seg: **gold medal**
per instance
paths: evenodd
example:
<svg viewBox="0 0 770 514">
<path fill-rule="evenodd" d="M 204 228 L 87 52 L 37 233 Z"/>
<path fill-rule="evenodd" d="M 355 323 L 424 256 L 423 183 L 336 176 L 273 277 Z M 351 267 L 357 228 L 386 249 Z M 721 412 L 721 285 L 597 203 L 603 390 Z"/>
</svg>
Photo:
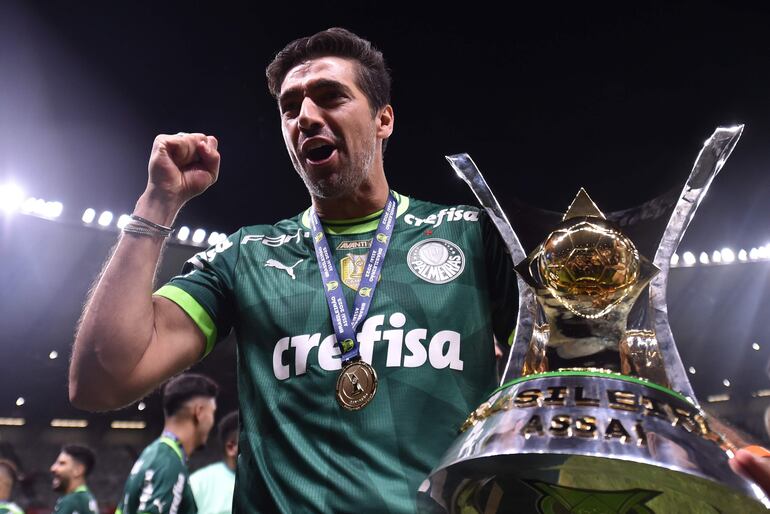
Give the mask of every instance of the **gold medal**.
<svg viewBox="0 0 770 514">
<path fill-rule="evenodd" d="M 374 368 L 369 364 L 362 360 L 357 360 L 344 365 L 338 378 L 336 386 L 336 394 L 337 400 L 342 407 L 348 410 L 359 410 L 366 406 L 372 399 L 376 393 L 378 380 Z"/>
</svg>

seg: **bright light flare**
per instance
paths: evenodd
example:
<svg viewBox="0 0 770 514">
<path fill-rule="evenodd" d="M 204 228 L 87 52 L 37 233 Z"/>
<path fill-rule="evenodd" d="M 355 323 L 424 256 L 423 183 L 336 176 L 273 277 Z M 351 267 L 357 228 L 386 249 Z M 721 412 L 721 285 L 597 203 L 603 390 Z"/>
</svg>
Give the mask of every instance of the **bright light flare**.
<svg viewBox="0 0 770 514">
<path fill-rule="evenodd" d="M 724 248 L 720 251 L 722 263 L 727 263 L 727 264 L 731 263 L 735 261 L 735 255 L 732 249 L 728 248 Z"/>
<path fill-rule="evenodd" d="M 739 261 L 746 262 L 748 259 L 748 255 L 745 249 L 741 249 L 738 254 L 738 259 Z"/>
<path fill-rule="evenodd" d="M 91 208 L 87 208 L 84 212 L 81 219 L 84 223 L 88 223 L 89 224 L 93 222 L 96 216 L 96 214 L 95 210 Z"/>
<path fill-rule="evenodd" d="M 181 241 L 185 241 L 189 238 L 190 234 L 190 230 L 188 226 L 183 226 L 178 230 L 177 234 L 177 238 Z"/>
<path fill-rule="evenodd" d="M 13 183 L 7 183 L 9 184 L 0 185 L 0 210 L 11 213 L 20 208 L 24 201 L 25 197 L 25 193 L 20 187 Z"/>
<path fill-rule="evenodd" d="M 100 215 L 97 221 L 97 223 L 101 226 L 105 226 L 103 227 L 109 226 L 113 218 L 113 213 L 109 211 L 103 211 Z"/>
<path fill-rule="evenodd" d="M 684 262 L 685 266 L 691 266 L 695 264 L 696 260 L 694 254 L 691 252 L 687 251 L 683 254 L 682 258 Z"/>
<path fill-rule="evenodd" d="M 702 264 L 709 264 L 709 258 L 707 253 L 705 252 L 701 252 L 699 256 L 699 262 Z"/>
<path fill-rule="evenodd" d="M 122 229 L 131 221 L 131 217 L 127 214 L 123 214 L 118 217 L 117 228 Z"/>
<path fill-rule="evenodd" d="M 193 242 L 198 244 L 202 243 L 205 239 L 206 235 L 206 231 L 202 229 L 196 229 L 193 234 L 192 239 Z"/>
<path fill-rule="evenodd" d="M 676 267 L 679 262 L 680 259 L 678 254 L 676 253 L 674 253 L 671 257 L 670 261 L 670 265 Z"/>
</svg>

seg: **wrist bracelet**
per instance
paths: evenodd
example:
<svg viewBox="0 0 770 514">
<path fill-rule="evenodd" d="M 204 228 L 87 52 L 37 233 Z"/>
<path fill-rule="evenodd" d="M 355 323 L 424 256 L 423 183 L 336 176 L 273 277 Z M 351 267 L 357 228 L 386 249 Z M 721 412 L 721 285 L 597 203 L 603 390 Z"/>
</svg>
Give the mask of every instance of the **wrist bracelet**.
<svg viewBox="0 0 770 514">
<path fill-rule="evenodd" d="M 129 217 L 134 221 L 139 222 L 156 230 L 165 233 L 167 236 L 173 232 L 173 227 L 169 227 L 157 224 L 151 221 L 137 215 L 133 214 Z"/>
<path fill-rule="evenodd" d="M 145 225 L 140 222 L 131 221 L 123 227 L 122 231 L 125 233 L 129 233 L 137 235 L 142 235 L 146 236 L 162 238 L 163 239 L 167 238 L 171 234 L 153 228 L 149 226 Z"/>
</svg>

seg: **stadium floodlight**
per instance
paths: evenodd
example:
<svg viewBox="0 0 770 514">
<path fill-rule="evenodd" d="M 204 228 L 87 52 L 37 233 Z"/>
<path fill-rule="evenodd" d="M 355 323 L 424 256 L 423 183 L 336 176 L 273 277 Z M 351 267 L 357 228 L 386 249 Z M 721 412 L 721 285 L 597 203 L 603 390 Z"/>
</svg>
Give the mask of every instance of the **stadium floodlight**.
<svg viewBox="0 0 770 514">
<path fill-rule="evenodd" d="M 23 406 L 25 403 L 25 399 L 22 397 L 18 397 L 16 400 L 16 406 Z"/>
<path fill-rule="evenodd" d="M 186 241 L 190 235 L 190 231 L 189 227 L 185 226 L 182 226 L 177 232 L 177 238 L 181 241 Z"/>
<path fill-rule="evenodd" d="M 84 212 L 81 219 L 84 223 L 88 223 L 89 224 L 93 222 L 96 216 L 96 214 L 95 210 L 91 208 L 87 208 Z"/>
<path fill-rule="evenodd" d="M 725 378 L 722 382 L 725 387 L 730 387 L 731 383 L 730 380 L 726 379 Z"/>
<path fill-rule="evenodd" d="M 707 253 L 705 252 L 701 252 L 699 256 L 699 262 L 702 264 L 709 264 L 709 258 Z"/>
<path fill-rule="evenodd" d="M 130 216 L 127 214 L 121 214 L 118 219 L 117 226 L 120 229 L 124 228 L 131 220 Z"/>
<path fill-rule="evenodd" d="M 722 257 L 720 252 L 716 250 L 712 253 L 712 262 L 717 263 L 721 263 L 722 261 Z"/>
<path fill-rule="evenodd" d="M 20 208 L 24 201 L 25 197 L 25 193 L 20 187 L 13 183 L 8 183 L 0 186 L 0 210 L 11 213 Z"/>
<path fill-rule="evenodd" d="M 56 201 L 46 202 L 45 209 L 45 216 L 49 218 L 58 218 L 62 214 L 63 210 L 63 203 Z"/>
<path fill-rule="evenodd" d="M 770 258 L 770 245 L 766 245 L 758 248 L 758 259 L 766 259 Z"/>
<path fill-rule="evenodd" d="M 146 428 L 146 423 L 143 421 L 130 421 L 116 420 L 111 422 L 111 429 L 129 429 L 140 430 Z"/>
<path fill-rule="evenodd" d="M 88 421 L 84 419 L 60 419 L 56 418 L 51 420 L 50 426 L 56 428 L 84 428 L 88 426 Z"/>
<path fill-rule="evenodd" d="M 749 253 L 749 259 L 752 260 L 758 260 L 759 258 L 759 252 L 757 248 L 752 248 Z"/>
<path fill-rule="evenodd" d="M 710 403 L 722 402 L 729 401 L 731 397 L 727 394 L 718 394 L 716 395 L 711 395 L 707 396 L 707 401 Z"/>
<path fill-rule="evenodd" d="M 207 241 L 209 245 L 216 245 L 219 240 L 219 232 L 213 231 L 215 232 L 211 232 L 209 236 Z"/>
<path fill-rule="evenodd" d="M 49 353 L 49 359 L 52 360 L 58 358 L 58 352 L 54 350 Z"/>
<path fill-rule="evenodd" d="M 145 410 L 146 406 L 147 405 L 143 402 L 139 402 L 137 406 L 137 408 L 140 412 L 141 411 Z"/>
<path fill-rule="evenodd" d="M 113 213 L 109 211 L 103 211 L 99 216 L 97 223 L 102 226 L 106 227 L 110 224 L 113 218 Z"/>
<path fill-rule="evenodd" d="M 692 266 L 696 261 L 694 254 L 688 251 L 687 251 L 683 254 L 682 258 L 684 262 L 685 266 Z"/>
<path fill-rule="evenodd" d="M 732 249 L 728 248 L 724 248 L 720 250 L 721 258 L 721 259 L 723 263 L 731 263 L 735 261 L 735 255 Z"/>
<path fill-rule="evenodd" d="M 0 417 L 0 426 L 23 426 L 25 423 L 25 419 L 23 418 Z"/>
<path fill-rule="evenodd" d="M 33 196 L 31 196 L 24 201 L 18 209 L 25 214 L 33 213 L 37 209 L 37 205 L 38 199 Z"/>
<path fill-rule="evenodd" d="M 203 242 L 205 240 L 206 232 L 205 230 L 199 228 L 195 230 L 192 237 L 192 241 L 199 244 Z"/>
<path fill-rule="evenodd" d="M 696 369 L 692 366 L 691 365 L 688 369 L 689 373 L 694 375 L 695 373 L 696 375 Z"/>
<path fill-rule="evenodd" d="M 676 267 L 678 264 L 680 259 L 678 254 L 676 253 L 674 253 L 671 257 L 670 261 L 670 265 L 674 267 Z"/>
<path fill-rule="evenodd" d="M 760 350 L 760 345 L 756 342 L 752 344 L 752 348 L 753 350 L 758 351 Z"/>
<path fill-rule="evenodd" d="M 741 249 L 738 254 L 738 260 L 744 262 L 748 260 L 748 255 L 745 249 Z"/>
</svg>

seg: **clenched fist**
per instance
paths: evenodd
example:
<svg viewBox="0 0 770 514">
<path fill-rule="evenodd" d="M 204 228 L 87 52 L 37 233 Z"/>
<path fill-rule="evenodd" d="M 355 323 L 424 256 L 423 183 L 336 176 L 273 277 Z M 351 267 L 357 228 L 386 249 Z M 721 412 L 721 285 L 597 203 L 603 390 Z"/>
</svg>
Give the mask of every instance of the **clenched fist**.
<svg viewBox="0 0 770 514">
<path fill-rule="evenodd" d="M 190 199 L 202 193 L 217 180 L 220 166 L 220 155 L 217 150 L 218 143 L 216 138 L 199 133 L 179 133 L 175 135 L 160 135 L 155 138 L 149 162 L 149 176 L 146 194 L 172 208 L 179 209 Z"/>
</svg>

